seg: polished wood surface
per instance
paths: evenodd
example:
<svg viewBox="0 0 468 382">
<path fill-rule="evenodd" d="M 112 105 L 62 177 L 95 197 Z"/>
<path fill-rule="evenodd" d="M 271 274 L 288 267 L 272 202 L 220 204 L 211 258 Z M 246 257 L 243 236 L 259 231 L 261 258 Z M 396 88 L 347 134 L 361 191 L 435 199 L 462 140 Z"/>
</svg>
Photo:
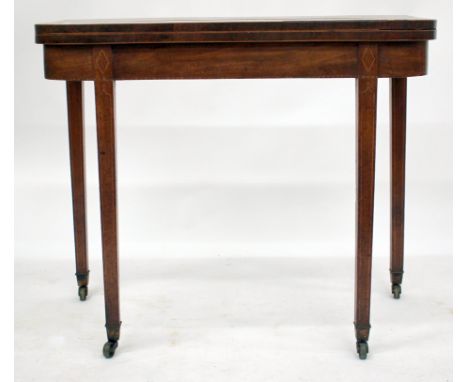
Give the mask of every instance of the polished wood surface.
<svg viewBox="0 0 468 382">
<path fill-rule="evenodd" d="M 136 22 L 132 20 L 68 21 L 36 25 L 36 42 L 44 44 L 110 44 L 149 43 L 203 43 L 226 42 L 306 42 L 329 41 L 420 41 L 435 38 L 435 21 L 408 17 L 367 17 L 363 16 L 346 18 L 326 17 L 318 18 L 248 19 L 181 19 L 177 20 L 165 19 L 140 20 Z"/>
<path fill-rule="evenodd" d="M 112 45 L 113 65 L 113 79 L 119 80 L 164 79 L 221 79 L 270 78 L 355 78 L 359 77 L 358 66 L 359 59 L 358 54 L 359 43 L 300 43 L 250 44 L 238 43 L 236 44 L 160 44 Z M 376 59 L 379 77 L 403 77 L 420 76 L 426 74 L 427 62 L 427 42 L 408 42 L 404 43 L 379 43 L 379 53 Z M 45 75 L 47 79 L 68 80 L 95 80 L 92 46 L 52 46 L 45 46 Z"/>
<path fill-rule="evenodd" d="M 355 310 L 354 321 L 358 352 L 361 359 L 367 358 L 370 324 L 370 315 L 375 159 L 377 78 L 391 78 L 391 257 L 390 267 L 393 296 L 399 299 L 403 271 L 405 174 L 406 86 L 408 77 L 425 75 L 427 70 L 427 52 L 428 40 L 435 38 L 436 21 L 406 17 L 364 17 L 337 18 L 231 19 L 181 19 L 69 21 L 36 25 L 36 42 L 44 44 L 44 69 L 46 78 L 67 81 L 76 260 L 77 274 L 87 272 L 82 100 L 82 80 L 94 81 L 97 125 L 106 326 L 108 339 L 103 351 L 106 357 L 113 357 L 120 335 L 118 259 L 117 198 L 114 103 L 115 80 L 174 79 L 312 78 L 356 78 L 356 239 Z"/>
</svg>

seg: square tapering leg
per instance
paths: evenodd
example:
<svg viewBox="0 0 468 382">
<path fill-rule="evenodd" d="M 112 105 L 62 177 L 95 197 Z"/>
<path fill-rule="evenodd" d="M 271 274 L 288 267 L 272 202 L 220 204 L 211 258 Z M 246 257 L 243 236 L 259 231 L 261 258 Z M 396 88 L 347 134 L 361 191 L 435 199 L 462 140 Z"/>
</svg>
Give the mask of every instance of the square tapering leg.
<svg viewBox="0 0 468 382">
<path fill-rule="evenodd" d="M 101 218 L 102 246 L 106 323 L 108 341 L 104 347 L 104 356 L 111 357 L 114 353 L 120 334 L 119 288 L 118 259 L 117 220 L 116 162 L 114 118 L 114 82 L 110 80 L 97 80 L 95 84 L 95 90 L 97 125 L 98 151 Z"/>
<path fill-rule="evenodd" d="M 391 111 L 390 115 L 391 137 L 391 239 L 391 250 L 390 271 L 392 287 L 392 292 L 395 299 L 400 297 L 403 274 L 404 250 L 404 220 L 405 198 L 405 160 L 406 130 L 407 78 L 392 78 L 390 81 L 390 87 L 391 91 L 390 104 Z"/>
<path fill-rule="evenodd" d="M 357 342 L 357 350 L 361 359 L 367 358 L 368 347 L 367 343 L 370 329 L 371 272 L 372 260 L 373 217 L 374 197 L 375 151 L 376 129 L 376 111 L 377 77 L 369 76 L 356 79 L 357 123 L 357 140 L 356 147 L 357 151 L 356 166 L 356 247 L 355 294 L 355 318 L 354 322 Z"/>
<path fill-rule="evenodd" d="M 71 178 L 73 213 L 75 252 L 76 275 L 80 300 L 84 301 L 89 293 L 87 288 L 89 275 L 87 247 L 86 210 L 85 169 L 84 145 L 82 81 L 66 81 L 68 117 L 69 143 Z"/>
</svg>

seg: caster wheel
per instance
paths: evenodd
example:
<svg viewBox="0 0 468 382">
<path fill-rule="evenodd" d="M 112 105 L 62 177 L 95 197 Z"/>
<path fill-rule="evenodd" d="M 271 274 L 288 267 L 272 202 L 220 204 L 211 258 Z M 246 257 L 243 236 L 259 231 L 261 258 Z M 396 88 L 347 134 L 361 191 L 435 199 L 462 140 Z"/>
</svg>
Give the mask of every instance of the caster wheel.
<svg viewBox="0 0 468 382">
<path fill-rule="evenodd" d="M 105 357 L 106 358 L 112 358 L 118 346 L 118 342 L 116 341 L 110 341 L 106 342 L 103 348 L 103 354 Z"/>
<path fill-rule="evenodd" d="M 401 290 L 401 285 L 399 284 L 393 284 L 392 287 L 392 293 L 395 299 L 399 299 L 400 298 Z"/>
<path fill-rule="evenodd" d="M 79 298 L 80 296 L 80 301 L 85 301 L 88 294 L 88 290 L 87 286 L 80 286 L 78 292 Z"/>
<path fill-rule="evenodd" d="M 359 341 L 358 340 L 356 344 L 357 352 L 361 360 L 365 360 L 367 357 L 368 351 L 369 351 L 367 342 L 363 340 Z"/>
</svg>

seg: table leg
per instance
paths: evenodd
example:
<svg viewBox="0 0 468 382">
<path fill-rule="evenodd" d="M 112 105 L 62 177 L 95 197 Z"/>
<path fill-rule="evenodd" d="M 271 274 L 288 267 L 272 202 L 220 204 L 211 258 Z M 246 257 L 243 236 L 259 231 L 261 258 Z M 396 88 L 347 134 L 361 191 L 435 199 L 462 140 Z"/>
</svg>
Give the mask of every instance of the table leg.
<svg viewBox="0 0 468 382">
<path fill-rule="evenodd" d="M 357 350 L 361 359 L 366 359 L 368 351 L 367 344 L 370 328 L 371 267 L 372 263 L 373 210 L 374 204 L 375 143 L 376 135 L 376 112 L 377 78 L 372 76 L 368 76 L 356 79 L 357 134 L 356 189 L 356 263 L 355 286 L 355 331 L 357 343 Z"/>
<path fill-rule="evenodd" d="M 74 230 L 75 252 L 76 274 L 79 296 L 82 301 L 86 300 L 88 292 L 88 284 L 89 274 L 87 250 L 86 209 L 85 174 L 84 147 L 83 114 L 83 106 L 82 85 L 82 81 L 67 81 L 66 83 L 68 114 L 69 144 L 71 176 Z"/>
<path fill-rule="evenodd" d="M 96 80 L 95 85 L 95 91 L 97 126 L 99 173 L 102 245 L 106 325 L 108 341 L 104 346 L 103 353 L 108 358 L 112 357 L 117 347 L 120 334 L 119 289 L 118 264 L 117 223 L 116 171 L 115 137 L 114 130 L 114 82 L 110 80 Z"/>
<path fill-rule="evenodd" d="M 391 252 L 390 269 L 392 288 L 392 293 L 397 300 L 400 296 L 403 273 L 404 249 L 404 219 L 405 197 L 405 163 L 406 129 L 406 108 L 407 78 L 390 78 L 391 100 L 391 116 L 390 120 L 391 132 Z"/>
</svg>

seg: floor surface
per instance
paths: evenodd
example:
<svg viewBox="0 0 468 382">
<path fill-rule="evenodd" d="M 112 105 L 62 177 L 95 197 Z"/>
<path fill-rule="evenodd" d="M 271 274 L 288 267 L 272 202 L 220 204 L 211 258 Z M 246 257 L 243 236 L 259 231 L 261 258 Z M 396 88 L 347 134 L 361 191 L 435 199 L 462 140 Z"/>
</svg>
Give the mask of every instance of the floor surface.
<svg viewBox="0 0 468 382">
<path fill-rule="evenodd" d="M 105 339 L 102 275 L 100 262 L 92 262 L 89 296 L 85 303 L 78 300 L 72 258 L 57 261 L 17 257 L 15 267 L 15 373 L 17 382 L 51 381 L 129 381 L 134 382 L 239 381 L 314 381 L 327 382 L 354 381 L 443 382 L 452 380 L 452 264 L 450 256 L 408 257 L 401 300 L 395 300 L 391 297 L 387 260 L 379 257 L 374 260 L 370 352 L 367 361 L 360 361 L 355 352 L 353 325 L 354 265 L 351 258 L 221 257 L 216 258 L 134 259 L 124 257 L 121 262 L 121 305 L 122 325 L 120 345 L 113 359 L 105 359 L 100 352 Z"/>
</svg>

